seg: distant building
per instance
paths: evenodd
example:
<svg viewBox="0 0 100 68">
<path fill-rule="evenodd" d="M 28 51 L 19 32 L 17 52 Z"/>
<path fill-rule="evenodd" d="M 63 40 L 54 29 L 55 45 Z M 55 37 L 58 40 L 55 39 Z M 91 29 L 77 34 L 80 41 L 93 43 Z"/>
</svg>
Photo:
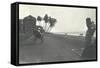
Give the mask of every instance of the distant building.
<svg viewBox="0 0 100 68">
<path fill-rule="evenodd" d="M 28 34 L 32 34 L 33 33 L 32 28 L 34 26 L 36 26 L 36 18 L 30 15 L 26 17 L 23 19 L 23 29 L 24 33 Z"/>
</svg>

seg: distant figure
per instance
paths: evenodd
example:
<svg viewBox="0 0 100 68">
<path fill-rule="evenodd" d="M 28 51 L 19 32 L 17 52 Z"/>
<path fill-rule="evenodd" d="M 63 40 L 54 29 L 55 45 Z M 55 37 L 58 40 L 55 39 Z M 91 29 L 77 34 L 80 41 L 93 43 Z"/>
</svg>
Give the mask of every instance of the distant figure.
<svg viewBox="0 0 100 68">
<path fill-rule="evenodd" d="M 35 26 L 37 27 L 33 27 L 33 33 L 35 37 L 36 38 L 33 40 L 37 41 L 35 40 L 40 39 L 43 44 L 43 37 L 44 31 L 43 27 L 39 26 Z"/>
<path fill-rule="evenodd" d="M 94 22 L 92 20 L 92 23 L 90 18 L 87 18 L 86 21 L 87 29 L 88 27 L 85 38 L 86 43 L 85 41 L 86 45 L 87 46 L 91 45 L 92 39 L 94 33 L 96 28 Z"/>
<path fill-rule="evenodd" d="M 83 36 L 83 33 L 80 33 L 80 36 Z"/>
</svg>

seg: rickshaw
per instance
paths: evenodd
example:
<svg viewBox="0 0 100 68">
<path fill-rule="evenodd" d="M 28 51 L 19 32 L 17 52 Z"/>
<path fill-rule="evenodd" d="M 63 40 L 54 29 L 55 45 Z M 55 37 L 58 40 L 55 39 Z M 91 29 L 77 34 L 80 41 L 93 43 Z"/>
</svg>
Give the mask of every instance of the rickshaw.
<svg viewBox="0 0 100 68">
<path fill-rule="evenodd" d="M 34 26 L 33 29 L 33 34 L 35 38 L 34 39 L 35 43 L 38 39 L 42 41 L 41 42 L 42 44 L 44 40 L 44 36 L 43 36 L 45 31 L 44 30 L 42 26 Z"/>
</svg>

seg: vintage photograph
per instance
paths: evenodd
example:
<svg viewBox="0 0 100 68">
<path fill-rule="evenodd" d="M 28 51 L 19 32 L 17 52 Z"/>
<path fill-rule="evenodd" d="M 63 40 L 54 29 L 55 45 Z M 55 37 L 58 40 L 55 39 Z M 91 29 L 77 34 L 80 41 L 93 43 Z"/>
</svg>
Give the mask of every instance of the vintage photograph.
<svg viewBox="0 0 100 68">
<path fill-rule="evenodd" d="M 71 61 L 76 61 L 89 60 L 93 60 L 97 59 L 96 54 L 97 47 L 96 40 L 96 9 L 94 8 L 75 7 L 67 7 L 53 6 L 39 5 L 23 4 L 19 4 L 19 42 L 19 64 L 36 63 L 56 62 Z"/>
</svg>

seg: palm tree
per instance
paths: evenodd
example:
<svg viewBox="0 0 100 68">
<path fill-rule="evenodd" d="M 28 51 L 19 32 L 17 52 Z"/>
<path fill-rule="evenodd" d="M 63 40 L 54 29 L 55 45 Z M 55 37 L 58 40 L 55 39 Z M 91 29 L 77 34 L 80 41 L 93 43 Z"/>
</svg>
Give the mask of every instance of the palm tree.
<svg viewBox="0 0 100 68">
<path fill-rule="evenodd" d="M 42 24 L 40 23 L 42 19 L 42 18 L 43 17 L 39 16 L 38 15 L 37 20 L 39 24 L 40 25 Z"/>
<path fill-rule="evenodd" d="M 48 21 L 49 27 L 48 25 L 47 31 L 47 33 L 49 29 L 51 24 L 51 17 L 52 16 L 48 17 Z"/>
<path fill-rule="evenodd" d="M 44 28 L 46 32 L 46 27 L 48 23 L 49 19 L 48 20 L 48 15 L 46 13 L 43 20 L 45 21 L 45 25 Z"/>
<path fill-rule="evenodd" d="M 58 21 L 54 18 L 49 17 L 49 22 L 50 26 L 49 26 L 47 31 L 50 32 L 52 28 L 53 27 L 54 27 L 56 22 Z"/>
</svg>

